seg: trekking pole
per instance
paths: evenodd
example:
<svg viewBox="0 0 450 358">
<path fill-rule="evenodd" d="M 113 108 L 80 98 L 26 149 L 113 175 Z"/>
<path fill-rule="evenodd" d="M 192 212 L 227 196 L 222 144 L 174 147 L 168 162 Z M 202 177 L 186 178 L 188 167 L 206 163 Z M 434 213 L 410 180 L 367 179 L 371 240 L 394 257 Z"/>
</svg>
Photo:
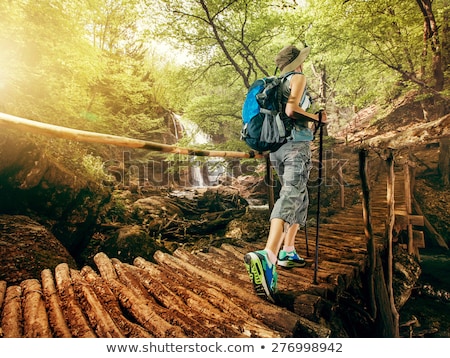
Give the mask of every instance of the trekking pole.
<svg viewBox="0 0 450 358">
<path fill-rule="evenodd" d="M 318 115 L 319 119 L 319 165 L 318 172 L 319 184 L 317 198 L 317 205 L 316 228 L 316 234 L 315 253 L 315 257 L 314 278 L 313 283 L 317 285 L 318 258 L 319 246 L 319 229 L 320 223 L 319 225 L 320 219 L 320 192 L 321 192 L 320 188 L 322 184 L 322 168 L 323 146 L 323 132 L 322 115 L 322 111 L 319 111 Z"/>
<path fill-rule="evenodd" d="M 308 257 L 310 256 L 309 254 L 309 250 L 308 237 L 307 226 L 305 222 L 304 230 L 305 234 L 306 246 L 306 256 Z"/>
</svg>

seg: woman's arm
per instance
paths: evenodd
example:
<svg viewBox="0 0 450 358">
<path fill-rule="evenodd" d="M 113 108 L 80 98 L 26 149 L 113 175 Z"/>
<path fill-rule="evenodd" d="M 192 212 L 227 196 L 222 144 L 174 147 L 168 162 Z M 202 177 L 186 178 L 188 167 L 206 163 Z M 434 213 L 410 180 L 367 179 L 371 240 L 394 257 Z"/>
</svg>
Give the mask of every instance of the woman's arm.
<svg viewBox="0 0 450 358">
<path fill-rule="evenodd" d="M 319 120 L 318 114 L 309 113 L 302 109 L 299 104 L 302 98 L 304 91 L 306 87 L 306 77 L 302 74 L 294 74 L 291 79 L 290 84 L 291 89 L 290 96 L 288 100 L 285 108 L 285 112 L 288 117 L 295 119 L 306 119 L 318 122 Z M 326 122 L 326 112 L 322 112 L 322 122 Z"/>
</svg>

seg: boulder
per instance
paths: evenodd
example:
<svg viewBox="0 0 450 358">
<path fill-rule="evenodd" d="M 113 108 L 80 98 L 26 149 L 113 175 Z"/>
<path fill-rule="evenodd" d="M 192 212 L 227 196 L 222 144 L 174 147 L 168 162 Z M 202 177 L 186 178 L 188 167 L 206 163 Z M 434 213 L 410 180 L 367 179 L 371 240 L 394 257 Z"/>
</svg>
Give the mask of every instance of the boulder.
<svg viewBox="0 0 450 358">
<path fill-rule="evenodd" d="M 18 215 L 0 215 L 0 281 L 5 280 L 9 285 L 18 284 L 22 281 L 28 279 L 40 279 L 41 271 L 45 269 L 54 269 L 59 263 L 66 263 L 73 268 L 77 267 L 74 259 L 53 234 L 42 225 L 26 216 Z"/>
<path fill-rule="evenodd" d="M 24 215 L 32 217 L 39 217 L 39 221 L 48 223 L 49 228 L 74 257 L 87 244 L 86 239 L 91 235 L 90 231 L 97 220 L 98 212 L 101 206 L 110 196 L 111 189 L 96 178 L 91 178 L 84 168 L 69 168 L 68 164 L 71 160 L 56 157 L 57 150 L 52 154 L 47 147 L 40 146 L 38 140 L 32 140 L 26 136 L 19 136 L 15 133 L 6 131 L 0 134 L 0 193 L 0 213 Z"/>
</svg>

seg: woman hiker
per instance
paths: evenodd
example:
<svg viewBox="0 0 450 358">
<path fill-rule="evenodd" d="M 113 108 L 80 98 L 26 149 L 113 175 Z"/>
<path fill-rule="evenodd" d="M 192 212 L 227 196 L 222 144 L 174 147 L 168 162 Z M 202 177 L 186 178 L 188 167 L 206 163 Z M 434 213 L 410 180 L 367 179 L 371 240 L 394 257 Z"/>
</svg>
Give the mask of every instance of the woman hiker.
<svg viewBox="0 0 450 358">
<path fill-rule="evenodd" d="M 282 92 L 282 102 L 286 116 L 292 119 L 294 123 L 294 128 L 290 139 L 275 152 L 270 153 L 270 160 L 277 173 L 282 185 L 278 200 L 276 201 L 270 216 L 270 228 L 268 238 L 264 250 L 247 253 L 244 257 L 244 263 L 254 287 L 256 294 L 274 302 L 277 289 L 277 281 L 276 264 L 286 268 L 302 267 L 306 264 L 305 260 L 298 255 L 295 248 L 295 239 L 299 226 L 305 226 L 309 202 L 307 187 L 311 165 L 311 157 L 310 142 L 314 139 L 313 132 L 309 127 L 309 121 L 319 125 L 319 114 L 307 113 L 308 109 L 311 105 L 311 100 L 307 92 L 306 78 L 303 73 L 303 64 L 310 52 L 310 47 L 303 47 L 299 49 L 294 46 L 286 46 L 276 55 L 275 62 L 282 75 L 292 72 L 280 88 Z M 321 111 L 321 124 L 326 122 L 326 112 Z"/>
</svg>

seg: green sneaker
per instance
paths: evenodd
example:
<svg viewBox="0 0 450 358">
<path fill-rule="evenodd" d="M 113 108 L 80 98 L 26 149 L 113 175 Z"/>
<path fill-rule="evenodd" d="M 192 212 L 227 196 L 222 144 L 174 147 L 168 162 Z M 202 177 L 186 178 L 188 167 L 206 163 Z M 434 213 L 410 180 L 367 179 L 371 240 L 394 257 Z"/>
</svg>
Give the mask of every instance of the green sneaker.
<svg viewBox="0 0 450 358">
<path fill-rule="evenodd" d="M 262 250 L 261 251 L 251 252 L 244 256 L 244 262 L 256 294 L 257 295 L 266 299 L 275 304 L 275 300 L 274 296 L 277 290 L 277 279 L 276 266 L 269 261 L 266 251 Z"/>
<path fill-rule="evenodd" d="M 280 250 L 278 257 L 278 265 L 279 265 L 285 268 L 304 267 L 306 264 L 305 260 L 298 255 L 295 250 L 293 251 L 287 252 L 283 250 Z"/>
</svg>

